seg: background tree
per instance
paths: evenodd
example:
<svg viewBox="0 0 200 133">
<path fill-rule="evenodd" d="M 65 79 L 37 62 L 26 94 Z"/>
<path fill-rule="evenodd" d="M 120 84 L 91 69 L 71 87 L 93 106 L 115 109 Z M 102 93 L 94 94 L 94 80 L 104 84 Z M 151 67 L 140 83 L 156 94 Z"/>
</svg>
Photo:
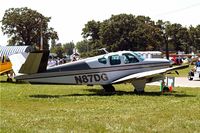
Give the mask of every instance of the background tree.
<svg viewBox="0 0 200 133">
<path fill-rule="evenodd" d="M 99 40 L 99 33 L 100 27 L 100 23 L 98 20 L 97 22 L 93 20 L 92 21 L 88 21 L 87 25 L 86 23 L 85 26 L 82 30 L 82 32 L 83 38 L 88 39 L 92 41 Z"/>
<path fill-rule="evenodd" d="M 72 42 L 67 43 L 63 44 L 63 49 L 65 53 L 65 54 L 70 55 L 74 54 L 73 53 L 74 47 L 75 49 L 75 44 Z"/>
<path fill-rule="evenodd" d="M 43 37 L 43 43 L 44 49 L 48 49 L 49 45 L 48 46 L 48 41 L 51 39 L 58 39 L 57 33 L 54 29 L 50 27 L 49 29 L 48 25 L 48 21 L 49 22 L 51 18 L 50 17 L 46 17 L 34 10 L 32 10 L 26 7 L 22 8 L 11 8 L 5 11 L 5 13 L 1 22 L 2 22 L 2 24 L 1 28 L 3 33 L 8 35 L 9 38 L 8 43 L 9 41 L 9 45 L 28 45 L 35 46 L 40 45 L 41 33 Z"/>
<path fill-rule="evenodd" d="M 101 24 L 101 22 L 92 20 L 93 21 L 88 21 L 88 22 L 82 30 L 82 33 L 84 40 L 77 43 L 78 45 L 77 44 L 77 49 L 80 49 L 81 51 L 82 52 L 78 51 L 81 53 L 81 57 L 85 57 L 95 55 L 97 55 L 97 49 L 99 49 L 99 47 L 104 47 L 102 46 L 101 45 L 99 33 L 100 28 Z M 85 48 L 85 52 L 83 54 L 82 50 L 83 52 Z M 84 46 L 81 46 L 82 45 Z"/>
<path fill-rule="evenodd" d="M 150 50 L 166 51 L 168 49 L 171 51 L 179 52 L 177 51 L 183 51 L 187 53 L 191 52 L 191 49 L 196 50 L 200 49 L 200 26 L 194 27 L 191 26 L 190 28 L 184 27 L 180 24 L 176 23 L 172 24 L 168 21 L 159 20 L 155 23 L 150 17 L 144 16 L 135 16 L 131 14 L 121 14 L 117 15 L 112 15 L 111 18 L 107 19 L 102 22 L 97 21 L 93 20 L 88 22 L 83 29 L 82 32 L 83 37 L 85 40 L 78 43 L 78 50 L 85 52 L 80 52 L 82 57 L 82 55 L 87 56 L 98 55 L 98 49 L 105 47 L 108 51 L 131 50 L 135 51 Z M 86 52 L 86 48 L 91 50 L 87 51 Z"/>
<path fill-rule="evenodd" d="M 180 38 L 181 38 L 181 36 L 180 32 L 182 28 L 182 25 L 180 24 L 175 23 L 175 24 L 168 25 L 166 28 L 166 31 L 168 36 L 171 40 L 171 43 L 172 41 L 174 48 L 175 46 L 175 51 L 178 51 L 176 52 L 181 51 L 183 50 L 183 49 Z"/>
<path fill-rule="evenodd" d="M 135 16 L 131 15 L 122 14 L 118 15 L 112 15 L 110 19 L 103 21 L 100 27 L 100 41 L 103 47 L 107 47 L 108 51 L 111 51 L 126 50 L 134 48 L 132 47 L 135 41 L 134 36 L 133 38 L 134 34 L 135 33 L 131 32 L 135 30 L 137 25 L 136 23 Z"/>
<path fill-rule="evenodd" d="M 56 53 L 57 57 L 62 58 L 63 58 L 64 52 L 63 48 L 61 43 L 57 43 L 59 44 L 56 44 L 56 46 L 50 50 L 52 53 Z"/>
<path fill-rule="evenodd" d="M 193 50 L 193 52 L 197 51 L 200 52 L 200 25 L 195 26 L 197 27 L 190 26 L 189 29 L 189 34 L 190 42 L 189 40 L 190 48 L 190 52 L 192 52 Z"/>
<path fill-rule="evenodd" d="M 159 28 L 157 27 L 156 27 L 155 23 L 150 17 L 142 16 L 137 16 L 136 19 L 137 23 L 137 27 L 135 31 L 131 31 L 135 34 L 134 38 L 136 38 L 135 44 L 137 44 L 137 48 L 134 49 L 139 51 L 143 50 L 160 50 L 161 48 L 161 43 L 162 39 Z"/>
<path fill-rule="evenodd" d="M 56 46 L 56 41 L 57 40 L 53 39 L 51 41 L 51 49 L 50 50 L 54 49 Z"/>
<path fill-rule="evenodd" d="M 88 40 L 88 44 L 92 49 L 93 50 L 89 52 L 93 55 L 97 54 L 99 52 L 93 52 L 96 51 L 100 48 L 106 47 L 108 51 L 129 50 L 160 50 L 161 46 L 161 36 L 159 32 L 159 29 L 155 26 L 155 22 L 153 21 L 148 17 L 142 16 L 138 16 L 136 17 L 131 14 L 127 15 L 128 14 L 121 14 L 117 15 L 112 15 L 109 19 L 102 21 L 104 22 L 89 21 L 85 26 L 82 33 L 83 37 Z"/>
<path fill-rule="evenodd" d="M 92 56 L 93 55 L 92 53 L 92 49 L 91 45 L 92 47 L 91 43 L 90 45 L 91 41 L 89 41 L 85 39 L 79 42 L 77 42 L 76 47 L 81 56 L 81 57 L 85 58 L 84 57 Z"/>
</svg>

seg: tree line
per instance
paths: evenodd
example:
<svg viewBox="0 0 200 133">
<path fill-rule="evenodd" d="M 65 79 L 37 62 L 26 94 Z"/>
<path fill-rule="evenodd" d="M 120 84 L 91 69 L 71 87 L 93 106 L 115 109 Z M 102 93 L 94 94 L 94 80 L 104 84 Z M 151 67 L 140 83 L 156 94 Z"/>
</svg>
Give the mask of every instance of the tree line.
<svg viewBox="0 0 200 133">
<path fill-rule="evenodd" d="M 10 45 L 30 45 L 36 48 L 36 49 L 40 47 L 41 39 L 42 38 L 43 45 L 43 49 L 49 49 L 49 45 L 51 44 L 51 52 L 57 53 L 60 57 L 64 53 L 69 55 L 72 54 L 75 45 L 82 57 L 86 57 L 95 55 L 99 54 L 98 49 L 105 48 L 109 51 L 129 50 L 136 51 L 154 50 L 163 51 L 167 48 L 171 51 L 184 51 L 185 53 L 189 53 L 192 51 L 197 52 L 200 48 L 200 25 L 195 26 L 185 27 L 180 24 L 176 23 L 171 23 L 168 21 L 164 21 L 160 20 L 156 21 L 151 20 L 151 18 L 147 16 L 137 16 L 130 14 L 126 14 L 112 15 L 110 18 L 103 21 L 102 22 L 93 20 L 88 21 L 83 28 L 82 31 L 83 40 L 76 43 L 76 45 L 72 42 L 62 44 L 60 43 L 56 43 L 59 38 L 57 32 L 53 28 L 48 26 L 48 24 L 52 17 L 45 17 L 40 13 L 26 7 L 21 8 L 11 8 L 5 11 L 5 13 L 1 21 L 2 25 L 1 27 L 3 34 L 8 35 L 9 38 L 8 43 Z"/>
<path fill-rule="evenodd" d="M 98 49 L 103 48 L 107 48 L 108 51 L 130 50 L 135 51 L 145 51 L 152 50 L 165 51 L 167 46 L 170 51 L 176 51 L 174 52 L 183 51 L 186 53 L 189 53 L 193 51 L 196 52 L 200 49 L 200 24 L 195 27 L 191 26 L 189 28 L 185 27 L 180 24 L 176 23 L 170 23 L 169 21 L 165 21 L 159 20 L 155 22 L 150 17 L 142 16 L 135 16 L 131 14 L 120 14 L 118 15 L 112 15 L 111 18 L 105 20 L 101 22 L 93 20 L 87 22 L 82 30 L 82 33 L 84 40 L 77 43 L 76 47 L 77 47 L 82 56 L 89 56 L 93 55 L 98 54 Z"/>
</svg>

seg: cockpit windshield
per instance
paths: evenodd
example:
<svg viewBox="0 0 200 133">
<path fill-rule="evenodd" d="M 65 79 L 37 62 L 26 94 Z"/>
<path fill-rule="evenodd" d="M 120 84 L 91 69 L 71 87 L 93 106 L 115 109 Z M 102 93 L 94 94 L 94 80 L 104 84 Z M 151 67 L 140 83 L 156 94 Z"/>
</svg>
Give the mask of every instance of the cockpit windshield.
<svg viewBox="0 0 200 133">
<path fill-rule="evenodd" d="M 133 54 L 141 61 L 145 60 L 144 59 L 144 58 L 141 54 L 133 52 L 131 53 Z"/>
</svg>

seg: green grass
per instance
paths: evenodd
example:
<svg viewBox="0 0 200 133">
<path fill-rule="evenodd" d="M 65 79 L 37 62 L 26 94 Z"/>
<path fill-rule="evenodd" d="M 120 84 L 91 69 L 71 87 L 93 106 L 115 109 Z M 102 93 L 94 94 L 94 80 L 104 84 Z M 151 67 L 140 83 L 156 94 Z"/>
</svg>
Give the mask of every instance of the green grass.
<svg viewBox="0 0 200 133">
<path fill-rule="evenodd" d="M 175 132 L 173 133 L 182 132 L 200 132 L 200 88 L 175 88 L 173 93 L 161 95 L 158 86 L 146 86 L 146 93 L 142 95 L 137 95 L 132 92 L 132 86 L 128 84 L 115 85 L 117 92 L 114 94 L 108 94 L 103 92 L 100 86 L 86 87 L 88 86 L 77 86 L 55 85 L 40 85 L 20 84 L 0 82 L 0 90 L 1 97 L 0 100 L 0 132 L 5 133 L 19 132 L 17 133 L 26 132 L 37 132 L 41 133 L 48 132 L 56 132 L 60 133 L 71 132 L 77 133 L 84 132 L 132 132 Z"/>
<path fill-rule="evenodd" d="M 189 72 L 193 67 L 194 69 L 194 65 L 189 65 L 189 67 L 187 68 L 178 70 L 179 75 L 178 75 L 174 72 L 173 72 L 170 74 L 168 75 L 175 77 L 187 77 Z"/>
</svg>

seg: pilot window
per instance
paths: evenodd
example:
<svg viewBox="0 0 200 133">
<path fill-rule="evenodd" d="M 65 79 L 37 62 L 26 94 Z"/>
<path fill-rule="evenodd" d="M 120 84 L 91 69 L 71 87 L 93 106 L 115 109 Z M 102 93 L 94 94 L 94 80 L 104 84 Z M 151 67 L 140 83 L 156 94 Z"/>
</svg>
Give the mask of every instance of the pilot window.
<svg viewBox="0 0 200 133">
<path fill-rule="evenodd" d="M 121 64 L 120 56 L 118 55 L 113 55 L 109 57 L 110 61 L 111 66 L 112 65 L 116 65 Z"/>
<path fill-rule="evenodd" d="M 103 58 L 99 58 L 98 61 L 103 64 L 106 64 L 107 62 L 106 58 L 102 57 Z"/>
<path fill-rule="evenodd" d="M 122 57 L 125 64 L 134 63 L 139 62 L 139 60 L 133 55 L 129 53 L 125 53 L 121 55 L 123 56 Z"/>
</svg>

